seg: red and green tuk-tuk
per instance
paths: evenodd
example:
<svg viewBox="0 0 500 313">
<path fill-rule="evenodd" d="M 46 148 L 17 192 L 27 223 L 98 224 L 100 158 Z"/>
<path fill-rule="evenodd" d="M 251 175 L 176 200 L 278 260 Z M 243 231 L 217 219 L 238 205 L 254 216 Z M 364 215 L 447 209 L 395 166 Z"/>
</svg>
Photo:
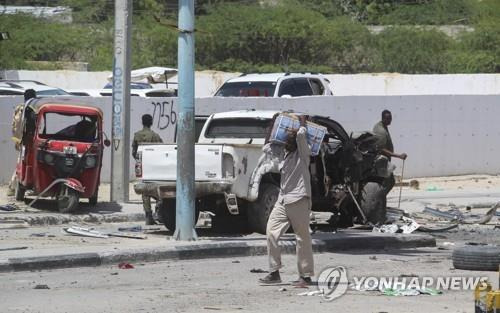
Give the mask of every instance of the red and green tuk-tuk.
<svg viewBox="0 0 500 313">
<path fill-rule="evenodd" d="M 97 201 L 104 145 L 109 145 L 109 140 L 103 140 L 103 115 L 101 110 L 81 102 L 71 99 L 44 99 L 32 99 L 25 105 L 21 122 L 16 135 L 22 146 L 16 169 L 17 183 L 15 193 L 16 200 L 22 201 L 26 190 L 32 190 L 37 197 L 47 196 L 56 198 L 59 211 L 64 212 L 71 212 L 78 208 L 79 198 L 88 198 L 91 205 L 95 205 Z"/>
</svg>

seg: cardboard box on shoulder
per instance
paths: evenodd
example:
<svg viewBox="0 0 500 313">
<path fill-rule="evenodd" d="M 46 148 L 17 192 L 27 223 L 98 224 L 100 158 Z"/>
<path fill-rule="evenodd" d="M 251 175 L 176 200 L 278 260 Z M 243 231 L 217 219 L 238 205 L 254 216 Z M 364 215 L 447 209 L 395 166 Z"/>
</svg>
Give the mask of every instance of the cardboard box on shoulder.
<svg viewBox="0 0 500 313">
<path fill-rule="evenodd" d="M 276 118 L 271 135 L 270 140 L 271 141 L 276 143 L 285 144 L 288 137 L 288 132 L 291 130 L 298 130 L 300 126 L 298 116 L 291 114 L 286 113 L 282 113 Z M 307 139 L 309 146 L 311 150 L 311 155 L 314 156 L 318 155 L 320 150 L 321 144 L 325 135 L 326 135 L 327 131 L 326 127 L 317 124 L 309 121 L 306 122 L 307 134 Z"/>
</svg>

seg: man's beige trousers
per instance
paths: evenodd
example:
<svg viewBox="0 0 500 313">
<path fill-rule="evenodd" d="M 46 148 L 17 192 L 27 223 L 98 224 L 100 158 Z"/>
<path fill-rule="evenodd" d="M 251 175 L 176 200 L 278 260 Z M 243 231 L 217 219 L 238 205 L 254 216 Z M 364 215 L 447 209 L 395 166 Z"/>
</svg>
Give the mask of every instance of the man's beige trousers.
<svg viewBox="0 0 500 313">
<path fill-rule="evenodd" d="M 299 275 L 303 277 L 314 277 L 314 268 L 311 236 L 309 231 L 310 213 L 310 202 L 309 198 L 303 198 L 300 200 L 290 204 L 281 204 L 279 199 L 276 203 L 270 215 L 267 226 L 267 242 L 270 270 L 272 272 L 278 270 L 282 267 L 281 260 L 281 252 L 279 244 L 279 239 L 291 225 L 296 235 L 296 245 L 297 263 Z"/>
</svg>

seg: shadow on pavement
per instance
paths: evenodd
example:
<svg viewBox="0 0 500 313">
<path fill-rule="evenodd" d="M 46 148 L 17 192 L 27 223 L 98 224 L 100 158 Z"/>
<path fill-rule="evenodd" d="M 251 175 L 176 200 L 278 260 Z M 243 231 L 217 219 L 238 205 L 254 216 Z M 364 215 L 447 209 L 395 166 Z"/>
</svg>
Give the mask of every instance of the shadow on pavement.
<svg viewBox="0 0 500 313">
<path fill-rule="evenodd" d="M 92 206 L 87 202 L 80 201 L 79 205 L 77 210 L 71 214 L 75 215 L 79 215 L 92 213 L 101 214 L 109 214 L 123 211 L 122 208 L 119 204 L 112 202 L 100 202 L 96 205 Z M 55 213 L 59 213 L 57 206 L 56 200 L 50 199 L 38 199 L 32 206 L 32 208 L 39 210 L 51 212 Z M 35 198 L 26 198 L 24 203 L 28 204 Z"/>
</svg>

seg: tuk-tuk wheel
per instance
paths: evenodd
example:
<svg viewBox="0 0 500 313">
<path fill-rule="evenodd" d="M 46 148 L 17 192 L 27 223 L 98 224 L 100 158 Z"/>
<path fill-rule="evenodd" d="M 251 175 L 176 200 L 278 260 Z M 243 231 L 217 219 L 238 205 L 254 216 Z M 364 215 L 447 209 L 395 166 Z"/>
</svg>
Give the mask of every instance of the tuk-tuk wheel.
<svg viewBox="0 0 500 313">
<path fill-rule="evenodd" d="M 57 197 L 57 202 L 58 208 L 61 213 L 67 213 L 75 211 L 78 205 L 79 201 L 79 194 L 77 191 L 67 187 L 68 186 L 63 186 L 60 193 Z"/>
<path fill-rule="evenodd" d="M 98 201 L 98 188 L 97 188 L 93 196 L 89 198 L 89 204 L 93 206 L 97 205 Z"/>
<path fill-rule="evenodd" d="M 25 193 L 26 189 L 22 186 L 20 182 L 18 182 L 16 183 L 15 192 L 15 197 L 16 201 L 24 201 L 25 197 Z"/>
</svg>

